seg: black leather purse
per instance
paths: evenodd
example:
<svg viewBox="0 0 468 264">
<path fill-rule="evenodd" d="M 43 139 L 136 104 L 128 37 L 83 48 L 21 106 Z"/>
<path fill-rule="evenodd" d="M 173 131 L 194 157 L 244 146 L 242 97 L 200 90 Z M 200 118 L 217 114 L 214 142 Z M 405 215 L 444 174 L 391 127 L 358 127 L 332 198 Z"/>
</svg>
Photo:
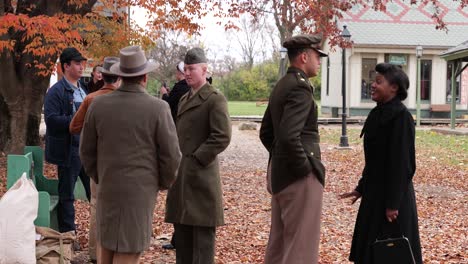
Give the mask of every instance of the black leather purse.
<svg viewBox="0 0 468 264">
<path fill-rule="evenodd" d="M 398 223 L 396 221 L 394 224 L 388 223 L 384 225 L 383 237 L 376 239 L 372 246 L 373 256 L 373 264 L 416 264 L 413 254 L 409 240 L 404 236 L 402 234 Z M 388 230 L 392 230 L 393 228 L 393 232 L 388 232 Z"/>
</svg>

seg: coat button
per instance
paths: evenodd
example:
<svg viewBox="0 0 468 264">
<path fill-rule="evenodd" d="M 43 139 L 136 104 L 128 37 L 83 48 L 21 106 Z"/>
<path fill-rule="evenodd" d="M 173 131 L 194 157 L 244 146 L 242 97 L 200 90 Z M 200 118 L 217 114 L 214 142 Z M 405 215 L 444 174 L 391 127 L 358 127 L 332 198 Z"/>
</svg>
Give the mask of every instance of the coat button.
<svg viewBox="0 0 468 264">
<path fill-rule="evenodd" d="M 309 153 L 311 154 L 309 155 L 314 156 L 314 153 L 312 152 Z"/>
</svg>

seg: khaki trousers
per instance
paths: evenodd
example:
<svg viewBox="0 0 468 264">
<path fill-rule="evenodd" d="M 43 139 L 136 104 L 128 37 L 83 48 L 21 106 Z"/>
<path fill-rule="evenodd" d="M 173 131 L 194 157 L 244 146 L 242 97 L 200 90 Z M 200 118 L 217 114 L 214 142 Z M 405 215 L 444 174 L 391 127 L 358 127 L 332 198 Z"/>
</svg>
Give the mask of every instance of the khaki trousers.
<svg viewBox="0 0 468 264">
<path fill-rule="evenodd" d="M 97 191 L 98 185 L 91 178 L 90 182 L 91 196 L 90 215 L 90 219 L 89 238 L 88 249 L 89 255 L 91 260 L 97 260 L 97 244 L 96 246 L 97 240 L 97 230 L 96 215 L 97 195 Z"/>
<path fill-rule="evenodd" d="M 97 243 L 97 263 L 100 264 L 139 264 L 140 260 L 141 252 L 139 253 L 121 253 L 106 249 L 99 244 L 101 243 Z"/>
<path fill-rule="evenodd" d="M 265 264 L 314 264 L 318 263 L 320 238 L 320 231 L 321 215 L 323 192 L 323 187 L 317 179 L 312 173 L 306 177 L 298 180 L 287 187 L 277 194 L 272 195 L 271 227 L 270 234 L 265 257 Z"/>
</svg>

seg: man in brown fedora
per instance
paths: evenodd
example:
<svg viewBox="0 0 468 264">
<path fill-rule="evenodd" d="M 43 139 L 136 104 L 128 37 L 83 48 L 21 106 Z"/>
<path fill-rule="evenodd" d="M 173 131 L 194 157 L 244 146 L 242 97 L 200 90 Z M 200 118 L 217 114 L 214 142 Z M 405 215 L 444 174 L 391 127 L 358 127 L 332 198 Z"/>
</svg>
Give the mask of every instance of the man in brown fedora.
<svg viewBox="0 0 468 264">
<path fill-rule="evenodd" d="M 121 81 L 120 77 L 110 72 L 110 67 L 121 59 L 117 57 L 105 57 L 103 67 L 99 66 L 95 69 L 102 74 L 102 79 L 104 83 L 103 87 L 99 90 L 88 95 L 84 100 L 71 122 L 69 128 L 71 134 L 80 134 L 82 129 L 86 113 L 91 103 L 95 97 L 112 92 L 118 87 L 120 86 Z M 95 262 L 97 260 L 96 245 L 96 213 L 97 185 L 92 179 L 90 182 L 91 192 L 91 203 L 90 210 L 91 214 L 90 221 L 88 249 L 91 261 Z"/>
<path fill-rule="evenodd" d="M 181 98 L 177 115 L 177 133 L 179 137 L 179 142 L 183 156 L 176 182 L 170 189 L 167 196 L 165 221 L 175 225 L 176 256 L 176 264 L 214 264 L 216 226 L 224 225 L 221 184 L 219 170 L 218 155 L 229 145 L 231 137 L 231 127 L 226 98 L 206 81 L 207 67 L 207 60 L 202 49 L 194 48 L 186 52 L 184 69 L 186 80 L 191 89 Z"/>
<path fill-rule="evenodd" d="M 263 144 L 270 154 L 267 176 L 268 180 L 268 190 L 272 195 L 271 226 L 270 235 L 266 251 L 265 264 L 312 264 L 318 263 L 318 256 L 320 233 L 320 224 L 325 170 L 320 160 L 321 156 L 319 144 L 319 136 L 317 118 L 317 106 L 313 98 L 313 88 L 308 79 L 316 76 L 319 70 L 321 57 L 328 56 L 320 48 L 322 37 L 318 35 L 299 35 L 287 39 L 282 45 L 287 48 L 290 65 L 285 76 L 278 81 L 269 98 L 269 103 L 263 118 L 260 133 L 260 138 Z"/>
<path fill-rule="evenodd" d="M 86 115 L 82 133 L 82 141 L 80 152 L 85 169 L 98 186 L 97 213 L 98 263 L 138 263 L 141 253 L 149 247 L 152 232 L 153 214 L 158 191 L 170 188 L 176 177 L 176 173 L 181 157 L 177 136 L 169 107 L 167 103 L 146 93 L 147 73 L 156 69 L 155 63 L 148 62 L 143 51 L 139 46 L 130 46 L 120 50 L 120 61 L 111 66 L 110 72 L 122 77 L 122 85 L 113 92 L 95 98 Z"/>
</svg>

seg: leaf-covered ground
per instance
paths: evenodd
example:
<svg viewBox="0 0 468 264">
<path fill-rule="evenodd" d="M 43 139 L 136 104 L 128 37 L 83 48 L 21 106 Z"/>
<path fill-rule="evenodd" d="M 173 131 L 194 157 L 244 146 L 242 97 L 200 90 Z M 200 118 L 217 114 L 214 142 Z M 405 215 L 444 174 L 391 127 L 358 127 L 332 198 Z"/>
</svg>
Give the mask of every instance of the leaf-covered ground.
<svg viewBox="0 0 468 264">
<path fill-rule="evenodd" d="M 423 250 L 424 263 L 468 263 L 468 223 L 466 219 L 468 208 L 468 188 L 466 184 L 468 173 L 468 136 L 443 136 L 427 130 L 420 130 L 417 134 L 417 171 L 414 179 L 418 206 L 420 231 Z M 226 225 L 217 229 L 216 263 L 262 263 L 264 251 L 268 238 L 270 222 L 270 196 L 265 189 L 265 169 L 268 156 L 258 139 L 258 131 L 240 131 L 234 125 L 232 143 L 220 157 L 224 196 Z M 320 263 L 346 263 L 358 205 L 350 205 L 347 201 L 339 200 L 337 195 L 352 189 L 358 181 L 363 165 L 363 154 L 358 127 L 351 127 L 348 132 L 351 149 L 347 150 L 336 149 L 341 131 L 339 126 L 324 126 L 321 130 L 323 159 L 328 170 L 323 203 Z M 165 192 L 159 196 L 154 216 L 154 239 L 151 247 L 142 255 L 142 263 L 175 263 L 174 251 L 161 249 L 161 245 L 167 243 L 172 231 L 172 226 L 163 222 L 165 198 Z M 86 249 L 89 217 L 89 206 L 86 202 L 76 201 L 77 221 L 79 225 L 78 238 L 83 248 Z M 5 157 L 0 157 L 0 196 L 5 190 Z M 77 260 L 82 263 L 86 262 L 86 252 L 78 252 Z M 52 176 L 55 172 L 52 166 L 48 166 L 45 173 Z"/>
</svg>

